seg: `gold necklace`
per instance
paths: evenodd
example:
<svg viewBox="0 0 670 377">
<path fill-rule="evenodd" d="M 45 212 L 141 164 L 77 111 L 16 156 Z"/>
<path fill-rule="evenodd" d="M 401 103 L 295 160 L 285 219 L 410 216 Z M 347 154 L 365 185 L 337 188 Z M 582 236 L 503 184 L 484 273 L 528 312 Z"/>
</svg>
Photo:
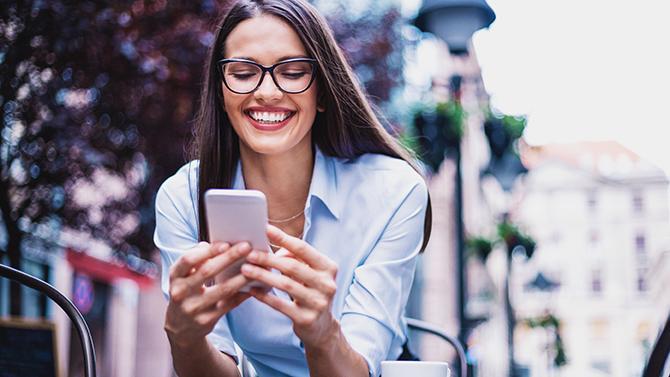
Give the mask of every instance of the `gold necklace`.
<svg viewBox="0 0 670 377">
<path fill-rule="evenodd" d="M 276 219 L 278 220 L 268 218 L 268 222 L 273 223 L 279 224 L 280 223 L 285 223 L 293 220 L 304 214 L 304 209 L 301 210 L 301 211 L 296 214 L 285 219 Z"/>
</svg>

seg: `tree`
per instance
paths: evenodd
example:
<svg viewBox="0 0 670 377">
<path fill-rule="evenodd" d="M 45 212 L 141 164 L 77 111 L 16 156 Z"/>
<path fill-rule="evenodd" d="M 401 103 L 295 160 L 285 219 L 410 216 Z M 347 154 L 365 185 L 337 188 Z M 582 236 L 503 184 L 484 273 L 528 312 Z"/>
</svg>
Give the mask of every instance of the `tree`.
<svg viewBox="0 0 670 377">
<path fill-rule="evenodd" d="M 8 4 L 0 14 L 0 104 L 2 109 L 0 197 L 0 208 L 7 235 L 6 251 L 12 266 L 19 267 L 22 250 L 28 241 L 41 243 L 45 247 L 54 242 L 68 242 L 82 235 L 84 242 L 101 239 L 112 251 L 112 256 L 141 272 L 151 272 L 151 265 L 143 262 L 154 250 L 152 242 L 153 196 L 160 181 L 184 161 L 184 141 L 188 133 L 204 55 L 213 37 L 208 22 L 216 13 L 219 5 L 210 1 L 198 3 L 90 2 L 33 1 Z M 11 314 L 19 314 L 21 305 L 17 287 L 11 287 Z M 63 234 L 75 235 L 64 241 Z"/>
</svg>

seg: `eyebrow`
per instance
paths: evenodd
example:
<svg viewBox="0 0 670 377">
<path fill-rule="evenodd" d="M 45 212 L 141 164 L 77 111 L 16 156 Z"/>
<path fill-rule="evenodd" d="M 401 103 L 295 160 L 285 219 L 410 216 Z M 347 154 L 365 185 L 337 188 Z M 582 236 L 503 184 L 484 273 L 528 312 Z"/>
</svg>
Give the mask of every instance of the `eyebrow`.
<svg viewBox="0 0 670 377">
<path fill-rule="evenodd" d="M 308 56 L 304 55 L 285 55 L 276 60 L 275 63 L 291 59 L 304 58 L 309 58 Z M 258 63 L 259 62 L 255 59 L 251 57 L 243 56 L 234 56 L 233 59 L 241 59 L 253 61 Z"/>
</svg>

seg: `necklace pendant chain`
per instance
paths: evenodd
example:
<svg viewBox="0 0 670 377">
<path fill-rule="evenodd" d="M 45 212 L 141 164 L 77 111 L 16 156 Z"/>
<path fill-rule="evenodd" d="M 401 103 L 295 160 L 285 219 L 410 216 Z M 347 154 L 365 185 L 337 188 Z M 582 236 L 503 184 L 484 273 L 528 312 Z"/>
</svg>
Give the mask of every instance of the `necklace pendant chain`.
<svg viewBox="0 0 670 377">
<path fill-rule="evenodd" d="M 268 217 L 268 222 L 277 224 L 284 223 L 291 221 L 299 217 L 304 214 L 304 209 L 294 215 L 284 219 L 269 219 Z"/>
</svg>

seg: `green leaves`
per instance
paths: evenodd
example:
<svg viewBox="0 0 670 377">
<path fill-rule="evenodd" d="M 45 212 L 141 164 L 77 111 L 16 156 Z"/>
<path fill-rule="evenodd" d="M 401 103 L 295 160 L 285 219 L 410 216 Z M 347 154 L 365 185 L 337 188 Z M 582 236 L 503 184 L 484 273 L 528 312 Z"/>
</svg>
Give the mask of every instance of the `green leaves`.
<svg viewBox="0 0 670 377">
<path fill-rule="evenodd" d="M 551 313 L 548 313 L 539 317 L 526 319 L 524 322 L 529 328 L 542 328 L 553 333 L 554 337 L 553 342 L 551 346 L 554 352 L 554 356 L 553 363 L 555 367 L 560 367 L 567 364 L 567 357 L 562 339 L 560 335 L 560 320 Z"/>
<path fill-rule="evenodd" d="M 529 235 L 524 233 L 516 226 L 507 221 L 504 221 L 498 225 L 498 235 L 505 243 L 508 253 L 512 253 L 516 248 L 521 247 L 523 250 L 527 258 L 531 258 L 535 250 L 536 244 L 535 240 Z"/>
<path fill-rule="evenodd" d="M 413 127 L 412 133 L 417 139 L 419 157 L 430 167 L 433 172 L 437 172 L 446 155 L 455 152 L 458 147 L 463 134 L 463 123 L 465 114 L 461 105 L 455 102 L 451 101 L 449 102 L 444 102 L 433 105 L 422 105 L 414 112 L 412 125 Z"/>
</svg>

